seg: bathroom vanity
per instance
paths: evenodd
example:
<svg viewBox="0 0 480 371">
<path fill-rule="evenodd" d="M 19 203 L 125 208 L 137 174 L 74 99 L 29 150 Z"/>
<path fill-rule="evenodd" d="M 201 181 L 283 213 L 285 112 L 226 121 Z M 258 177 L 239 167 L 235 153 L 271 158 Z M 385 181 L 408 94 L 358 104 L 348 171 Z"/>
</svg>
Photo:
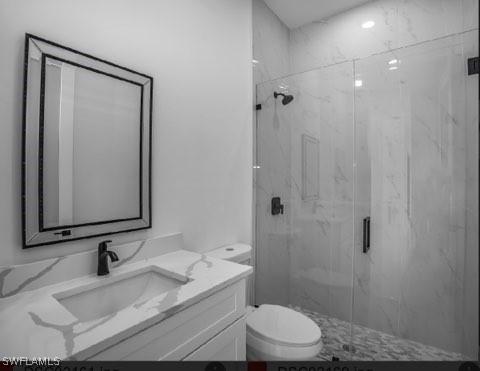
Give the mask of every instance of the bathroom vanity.
<svg viewBox="0 0 480 371">
<path fill-rule="evenodd" d="M 181 249 L 181 234 L 163 238 L 113 248 L 121 258 L 117 264 L 112 264 L 110 276 L 98 277 L 94 272 L 94 251 L 1 270 L 0 332 L 9 336 L 0 338 L 0 356 L 56 357 L 66 360 L 245 360 L 245 280 L 252 271 L 251 267 L 217 259 Z M 91 267 L 88 275 L 73 277 L 83 266 Z"/>
<path fill-rule="evenodd" d="M 245 294 L 245 281 L 242 280 L 226 288 L 180 312 L 166 320 L 134 335 L 90 357 L 91 360 L 181 360 L 245 360 L 245 306 L 244 302 Z"/>
<path fill-rule="evenodd" d="M 253 268 L 184 250 L 181 233 L 115 247 L 107 252 L 106 241 L 100 243 L 98 253 L 93 242 L 91 251 L 15 266 L 0 267 L 0 333 L 4 335 L 0 340 L 0 357 L 46 357 L 70 360 L 245 360 L 245 281 Z M 34 35 L 25 34 L 23 122 L 22 198 L 23 248 L 30 248 L 152 228 L 151 198 L 153 80 L 150 76 Z M 113 262 L 109 275 L 109 256 Z"/>
</svg>

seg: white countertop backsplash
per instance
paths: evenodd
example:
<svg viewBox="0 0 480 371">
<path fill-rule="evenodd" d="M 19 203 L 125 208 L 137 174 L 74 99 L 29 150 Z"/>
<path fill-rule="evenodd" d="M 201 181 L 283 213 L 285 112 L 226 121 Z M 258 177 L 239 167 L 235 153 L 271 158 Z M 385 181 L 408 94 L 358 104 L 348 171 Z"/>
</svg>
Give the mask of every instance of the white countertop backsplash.
<svg viewBox="0 0 480 371">
<path fill-rule="evenodd" d="M 0 268 L 0 334 L 9 335 L 0 337 L 0 357 L 57 357 L 61 359 L 86 359 L 122 340 L 167 318 L 223 288 L 251 274 L 252 267 L 208 257 L 203 254 L 182 250 L 183 244 L 181 233 L 150 240 L 137 242 L 109 248 L 118 253 L 120 260 L 115 264 L 111 264 L 110 278 L 149 266 L 154 266 L 182 276 L 189 277 L 190 281 L 181 286 L 142 303 L 133 305 L 98 319 L 82 323 L 52 296 L 60 292 L 99 281 L 106 278 L 96 276 L 97 260 L 97 250 L 42 261 L 30 264 Z"/>
</svg>

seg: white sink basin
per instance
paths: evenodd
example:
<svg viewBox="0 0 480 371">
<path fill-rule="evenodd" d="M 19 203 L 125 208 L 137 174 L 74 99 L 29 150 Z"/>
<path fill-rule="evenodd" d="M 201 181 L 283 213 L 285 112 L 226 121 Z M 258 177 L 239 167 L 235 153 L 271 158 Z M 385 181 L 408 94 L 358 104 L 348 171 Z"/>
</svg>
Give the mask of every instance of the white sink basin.
<svg viewBox="0 0 480 371">
<path fill-rule="evenodd" d="M 149 266 L 141 269 L 95 281 L 93 283 L 77 287 L 73 289 L 54 294 L 54 298 L 70 312 L 82 322 L 98 319 L 107 315 L 114 313 L 131 305 L 149 300 L 161 294 L 179 287 L 189 281 L 188 277 L 184 277 L 168 272 L 164 271 L 155 266 Z"/>
</svg>

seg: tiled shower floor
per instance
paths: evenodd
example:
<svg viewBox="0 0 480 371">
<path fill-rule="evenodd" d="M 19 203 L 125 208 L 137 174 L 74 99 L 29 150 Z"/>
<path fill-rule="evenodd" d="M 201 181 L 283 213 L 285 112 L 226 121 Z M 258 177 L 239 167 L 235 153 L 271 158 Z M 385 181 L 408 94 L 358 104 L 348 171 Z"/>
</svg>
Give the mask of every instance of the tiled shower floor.
<svg viewBox="0 0 480 371">
<path fill-rule="evenodd" d="M 297 307 L 292 308 L 305 314 L 318 324 L 321 329 L 323 341 L 323 348 L 317 357 L 320 360 L 332 361 L 332 356 L 337 357 L 341 360 L 368 361 L 443 361 L 452 361 L 465 360 L 468 358 L 460 354 L 448 352 L 431 346 L 427 346 L 420 343 L 399 338 L 392 335 L 361 326 L 357 325 L 354 326 L 354 342 L 355 352 L 351 353 L 343 349 L 343 344 L 349 344 L 350 340 L 350 323 L 331 317 Z"/>
</svg>

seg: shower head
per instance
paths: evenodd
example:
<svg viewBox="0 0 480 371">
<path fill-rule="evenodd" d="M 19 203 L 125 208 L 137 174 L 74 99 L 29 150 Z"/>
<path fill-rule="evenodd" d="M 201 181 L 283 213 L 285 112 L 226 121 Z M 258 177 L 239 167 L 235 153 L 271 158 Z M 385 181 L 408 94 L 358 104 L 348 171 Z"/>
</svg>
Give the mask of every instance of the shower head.
<svg viewBox="0 0 480 371">
<path fill-rule="evenodd" d="M 280 93 L 274 92 L 274 97 L 276 100 L 278 96 L 282 96 L 283 97 L 282 102 L 283 105 L 286 105 L 292 102 L 294 99 L 293 95 L 286 95 L 282 93 Z"/>
</svg>

